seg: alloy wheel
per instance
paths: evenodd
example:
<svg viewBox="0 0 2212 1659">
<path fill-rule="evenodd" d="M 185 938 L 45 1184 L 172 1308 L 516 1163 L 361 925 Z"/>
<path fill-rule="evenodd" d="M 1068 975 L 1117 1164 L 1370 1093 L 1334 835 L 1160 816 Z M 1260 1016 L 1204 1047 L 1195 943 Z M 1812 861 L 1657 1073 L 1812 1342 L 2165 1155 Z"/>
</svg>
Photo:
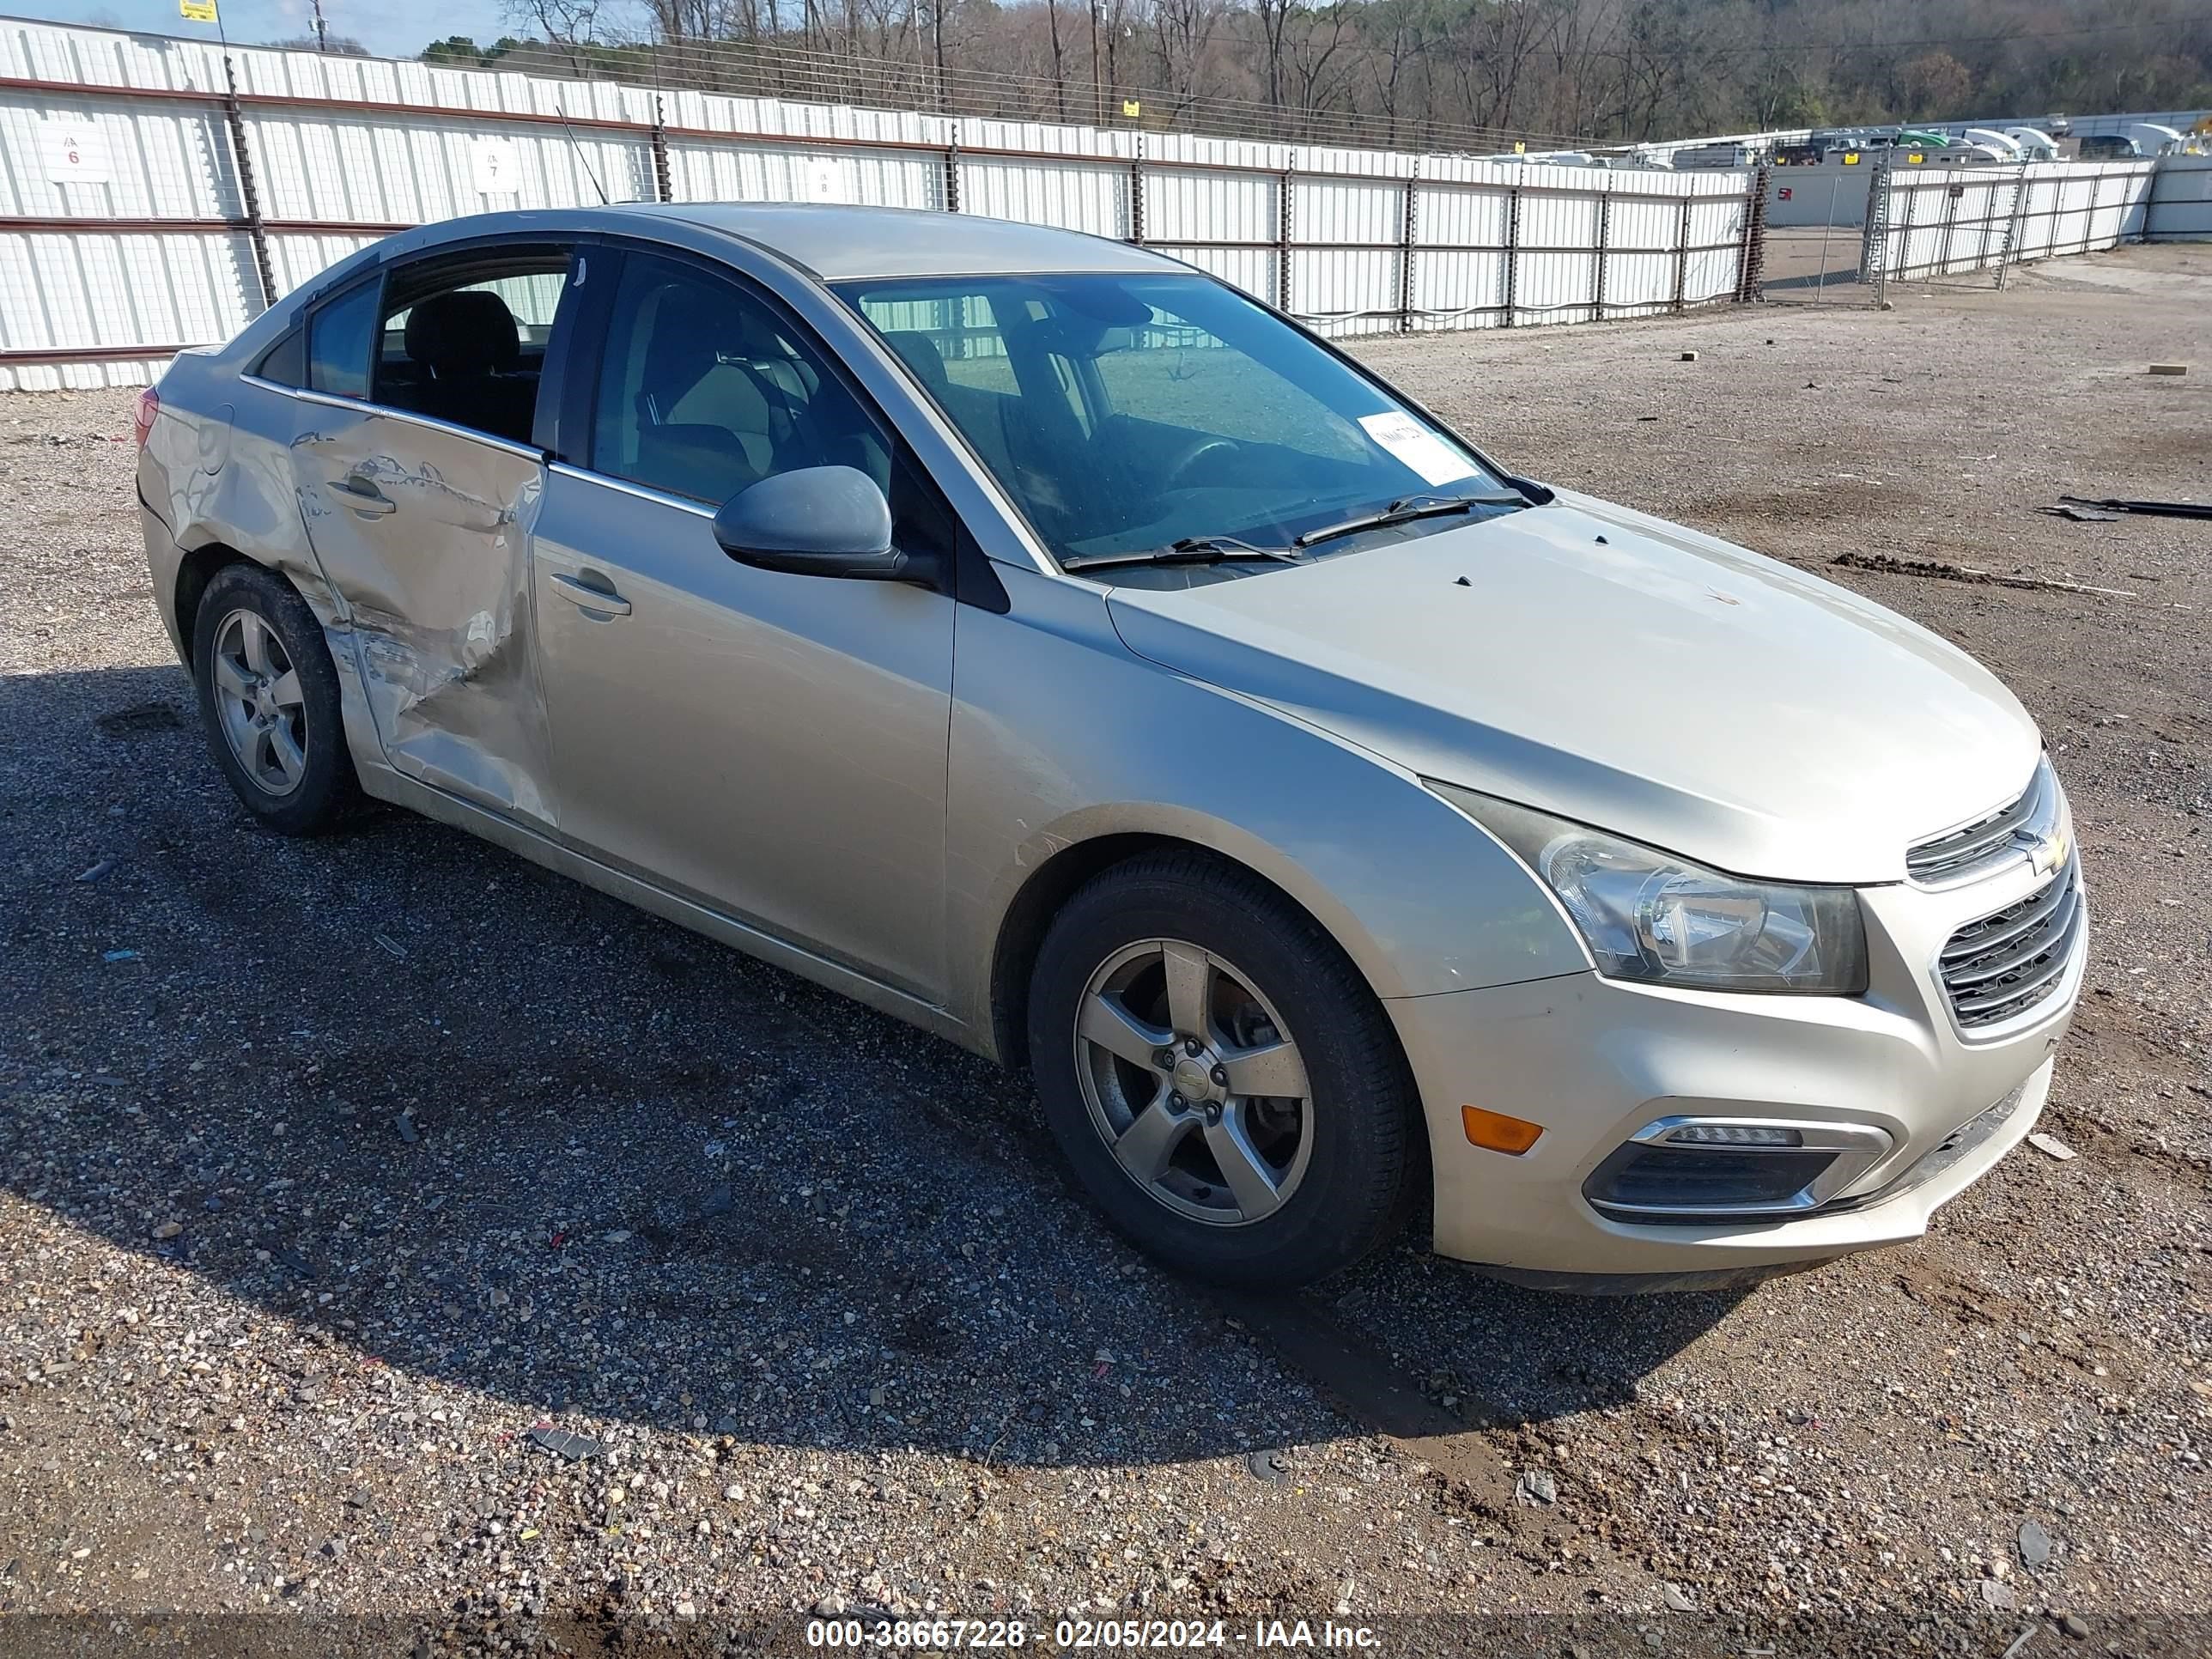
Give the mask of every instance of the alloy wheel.
<svg viewBox="0 0 2212 1659">
<path fill-rule="evenodd" d="M 1276 1009 L 1240 969 L 1182 939 L 1155 939 L 1126 945 L 1092 973 L 1078 1008 L 1073 1035 L 1079 1079 L 1093 1125 L 1125 1173 L 1158 1202 L 1180 1214 L 1214 1225 L 1237 1226 L 1263 1220 L 1288 1200 L 1307 1173 L 1315 1138 L 1310 1085 L 1295 1041 Z"/>
<path fill-rule="evenodd" d="M 218 720 L 234 757 L 258 787 L 272 796 L 288 795 L 298 787 L 305 774 L 308 741 L 307 718 L 301 681 L 280 637 L 259 613 L 242 607 L 226 617 L 217 629 L 210 668 Z"/>
</svg>

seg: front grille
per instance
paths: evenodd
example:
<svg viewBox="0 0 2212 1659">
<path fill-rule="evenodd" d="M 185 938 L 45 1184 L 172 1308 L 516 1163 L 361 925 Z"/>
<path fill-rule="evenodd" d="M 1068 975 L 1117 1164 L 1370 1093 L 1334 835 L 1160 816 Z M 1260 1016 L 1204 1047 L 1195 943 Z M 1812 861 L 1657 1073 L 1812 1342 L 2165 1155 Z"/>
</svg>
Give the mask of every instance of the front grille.
<svg viewBox="0 0 2212 1659">
<path fill-rule="evenodd" d="M 1979 876 L 2021 854 L 2023 848 L 2058 817 L 2060 798 L 2056 778 L 2046 760 L 2039 764 L 2028 788 L 2014 800 L 1968 824 L 1912 846 L 1905 855 L 1909 878 L 1927 885 L 1948 885 Z"/>
<path fill-rule="evenodd" d="M 1940 976 L 1959 1026 L 1968 1030 L 1997 1025 L 2027 1012 L 2057 992 L 2082 929 L 2083 912 L 2078 862 L 2070 860 L 2063 871 L 2043 887 L 2011 906 L 1960 927 L 1944 947 L 1939 961 Z"/>
</svg>

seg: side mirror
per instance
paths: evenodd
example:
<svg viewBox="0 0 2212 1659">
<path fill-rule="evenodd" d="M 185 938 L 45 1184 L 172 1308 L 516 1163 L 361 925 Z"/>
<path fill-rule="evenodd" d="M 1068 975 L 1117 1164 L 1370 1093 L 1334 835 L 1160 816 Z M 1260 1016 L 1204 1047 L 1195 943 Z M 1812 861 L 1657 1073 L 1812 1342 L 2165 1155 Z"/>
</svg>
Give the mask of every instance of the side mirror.
<svg viewBox="0 0 2212 1659">
<path fill-rule="evenodd" d="M 870 477 L 851 466 L 829 465 L 795 470 L 766 477 L 734 495 L 714 514 L 714 531 L 718 543 L 732 559 L 758 568 L 795 574 L 869 580 L 933 582 L 933 574 L 891 546 L 892 524 L 886 496 Z"/>
</svg>

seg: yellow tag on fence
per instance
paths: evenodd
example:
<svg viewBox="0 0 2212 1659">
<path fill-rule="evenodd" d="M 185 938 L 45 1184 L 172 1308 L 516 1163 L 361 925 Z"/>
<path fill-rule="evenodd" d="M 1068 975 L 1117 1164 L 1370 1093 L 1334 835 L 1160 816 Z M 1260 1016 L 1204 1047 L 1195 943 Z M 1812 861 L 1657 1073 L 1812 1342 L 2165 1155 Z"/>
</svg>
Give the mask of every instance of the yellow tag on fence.
<svg viewBox="0 0 2212 1659">
<path fill-rule="evenodd" d="M 1121 106 L 1121 112 L 1126 118 L 1136 118 L 1141 116 L 1141 102 L 1136 100 L 1123 100 Z"/>
</svg>

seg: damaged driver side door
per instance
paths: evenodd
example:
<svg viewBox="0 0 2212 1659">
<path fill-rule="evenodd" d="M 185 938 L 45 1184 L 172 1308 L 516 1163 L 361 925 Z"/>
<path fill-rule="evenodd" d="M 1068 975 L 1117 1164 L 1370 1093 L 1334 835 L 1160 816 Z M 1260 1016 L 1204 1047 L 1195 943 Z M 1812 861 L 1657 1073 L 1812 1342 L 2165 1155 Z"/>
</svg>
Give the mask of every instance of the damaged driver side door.
<svg viewBox="0 0 2212 1659">
<path fill-rule="evenodd" d="M 318 564 L 341 605 L 332 647 L 357 672 L 385 757 L 397 771 L 511 817 L 553 826 L 549 741 L 531 624 L 530 542 L 545 487 L 544 452 L 533 442 L 538 385 L 573 248 L 540 242 L 480 246 L 393 266 L 320 303 L 307 319 L 307 373 L 291 452 L 301 516 Z"/>
</svg>

